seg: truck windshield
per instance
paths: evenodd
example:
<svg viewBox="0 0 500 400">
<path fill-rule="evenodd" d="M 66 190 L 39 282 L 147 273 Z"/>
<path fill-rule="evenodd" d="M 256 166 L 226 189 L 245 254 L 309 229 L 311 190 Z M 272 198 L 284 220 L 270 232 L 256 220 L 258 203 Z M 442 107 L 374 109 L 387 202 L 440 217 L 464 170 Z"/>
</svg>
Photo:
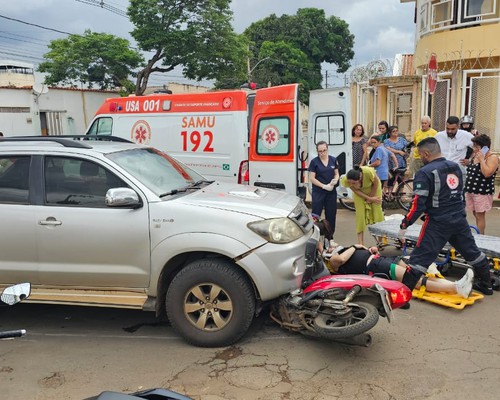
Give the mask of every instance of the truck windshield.
<svg viewBox="0 0 500 400">
<path fill-rule="evenodd" d="M 164 153 L 152 148 L 142 148 L 138 149 L 128 150 L 107 154 L 107 157 L 124 169 L 152 191 L 159 196 L 168 193 L 175 193 L 182 190 L 196 182 L 205 181 L 205 178 L 193 170 Z"/>
</svg>

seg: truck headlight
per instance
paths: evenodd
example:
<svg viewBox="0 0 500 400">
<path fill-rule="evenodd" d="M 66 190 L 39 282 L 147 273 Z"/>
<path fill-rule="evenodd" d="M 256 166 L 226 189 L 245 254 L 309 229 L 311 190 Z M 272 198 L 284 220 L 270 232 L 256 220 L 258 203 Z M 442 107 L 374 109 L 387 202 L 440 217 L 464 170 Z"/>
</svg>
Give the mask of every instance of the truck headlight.
<svg viewBox="0 0 500 400">
<path fill-rule="evenodd" d="M 268 241 L 274 243 L 289 243 L 305 235 L 298 225 L 289 218 L 277 218 L 275 219 L 271 219 L 249 223 L 248 227 L 253 231 Z"/>
</svg>

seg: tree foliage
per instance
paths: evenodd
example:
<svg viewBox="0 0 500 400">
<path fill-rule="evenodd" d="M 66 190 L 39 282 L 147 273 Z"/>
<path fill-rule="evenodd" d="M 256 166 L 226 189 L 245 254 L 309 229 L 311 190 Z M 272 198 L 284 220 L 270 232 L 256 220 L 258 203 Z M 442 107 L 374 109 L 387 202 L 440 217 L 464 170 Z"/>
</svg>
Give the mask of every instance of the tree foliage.
<svg viewBox="0 0 500 400">
<path fill-rule="evenodd" d="M 290 83 L 301 83 L 299 94 L 301 102 L 308 102 L 308 94 L 311 89 L 315 89 L 320 87 L 322 78 L 321 71 L 314 68 L 314 65 L 303 51 L 284 41 L 273 42 L 269 41 L 264 41 L 261 46 L 258 56 L 259 64 L 252 73 L 256 81 L 266 85 L 271 84 L 272 86 Z"/>
<path fill-rule="evenodd" d="M 251 42 L 251 65 L 259 64 L 252 73 L 252 79 L 261 83 L 279 84 L 297 82 L 301 83 L 302 99 L 307 98 L 309 90 L 321 88 L 321 64 L 325 62 L 335 64 L 338 72 L 346 72 L 354 55 L 353 49 L 354 37 L 350 32 L 347 23 L 336 16 L 326 17 L 324 10 L 313 8 L 304 8 L 297 11 L 296 15 L 283 15 L 279 18 L 274 14 L 250 25 L 244 33 Z M 269 61 L 260 62 L 264 57 L 269 57 Z"/>
<path fill-rule="evenodd" d="M 92 32 L 88 30 L 82 35 L 70 35 L 64 39 L 57 39 L 50 42 L 49 47 L 49 52 L 44 55 L 45 61 L 39 65 L 38 70 L 47 74 L 44 82 L 49 85 L 64 84 L 75 85 L 81 82 L 92 88 L 97 87 L 101 89 L 122 88 L 131 89 L 132 83 L 129 78 L 133 75 L 132 71 L 140 66 L 144 59 L 136 50 L 130 49 L 128 40 L 109 34 Z"/>
<path fill-rule="evenodd" d="M 150 74 L 154 72 L 169 72 L 178 66 L 182 67 L 183 73 L 187 78 L 199 80 L 222 78 L 226 79 L 230 76 L 229 71 L 241 71 L 246 55 L 246 51 L 242 44 L 242 39 L 234 32 L 231 24 L 232 13 L 229 7 L 230 0 L 131 0 L 128 10 L 128 14 L 135 27 L 131 33 L 141 49 L 152 54 L 146 65 L 138 74 L 135 93 L 140 96 L 146 88 Z"/>
</svg>

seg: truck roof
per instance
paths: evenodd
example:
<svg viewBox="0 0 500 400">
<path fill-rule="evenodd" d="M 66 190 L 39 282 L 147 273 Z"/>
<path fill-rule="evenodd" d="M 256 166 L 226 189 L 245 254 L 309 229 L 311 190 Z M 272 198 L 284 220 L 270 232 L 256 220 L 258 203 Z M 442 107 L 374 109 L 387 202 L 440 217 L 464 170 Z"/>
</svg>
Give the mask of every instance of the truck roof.
<svg viewBox="0 0 500 400">
<path fill-rule="evenodd" d="M 5 137 L 0 138 L 0 151 L 33 149 L 33 146 L 45 150 L 49 148 L 57 149 L 74 150 L 75 153 L 81 153 L 83 149 L 85 153 L 94 151 L 103 154 L 140 147 L 147 147 L 119 138 L 111 136 L 109 137 L 101 137 L 76 135 L 74 136 L 43 136 Z"/>
</svg>

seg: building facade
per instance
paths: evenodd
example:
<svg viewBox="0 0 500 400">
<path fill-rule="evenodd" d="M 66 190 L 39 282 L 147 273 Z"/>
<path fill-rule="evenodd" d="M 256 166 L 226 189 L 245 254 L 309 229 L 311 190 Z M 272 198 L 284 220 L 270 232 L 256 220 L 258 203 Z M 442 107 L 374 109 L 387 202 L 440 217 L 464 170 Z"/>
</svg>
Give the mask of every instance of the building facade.
<svg viewBox="0 0 500 400">
<path fill-rule="evenodd" d="M 489 135 L 492 139 L 493 149 L 500 150 L 500 88 L 500 2 L 496 0 L 416 0 L 416 39 L 414 56 L 416 71 L 423 79 L 422 110 L 431 116 L 435 129 L 444 129 L 445 118 L 450 115 L 471 115 L 474 119 L 474 126 L 481 133 Z M 437 84 L 434 95 L 429 94 L 427 82 L 428 62 L 433 53 L 437 60 Z"/>
<path fill-rule="evenodd" d="M 496 151 L 500 150 L 500 78 L 500 0 L 400 0 L 401 3 L 415 3 L 415 17 L 414 21 L 415 25 L 415 50 L 413 55 L 404 55 L 395 61 L 394 70 L 376 77 L 376 70 L 367 74 L 366 79 L 354 79 L 351 90 L 356 99 L 354 122 L 362 122 L 370 133 L 375 131 L 378 120 L 386 120 L 391 124 L 395 124 L 409 137 L 419 128 L 421 115 L 431 115 L 433 129 L 444 130 L 446 118 L 451 115 L 461 116 L 466 115 L 473 115 L 475 129 L 492 137 L 492 146 Z M 430 94 L 428 84 L 429 62 L 433 54 L 437 59 L 437 82 L 434 94 Z"/>
<path fill-rule="evenodd" d="M 21 62 L 3 59 L 0 63 L 0 131 L 6 136 L 47 135 L 69 135 L 84 134 L 96 111 L 106 98 L 119 96 L 118 92 L 85 89 L 65 88 L 50 88 L 45 85 L 36 84 L 33 65 Z"/>
</svg>

